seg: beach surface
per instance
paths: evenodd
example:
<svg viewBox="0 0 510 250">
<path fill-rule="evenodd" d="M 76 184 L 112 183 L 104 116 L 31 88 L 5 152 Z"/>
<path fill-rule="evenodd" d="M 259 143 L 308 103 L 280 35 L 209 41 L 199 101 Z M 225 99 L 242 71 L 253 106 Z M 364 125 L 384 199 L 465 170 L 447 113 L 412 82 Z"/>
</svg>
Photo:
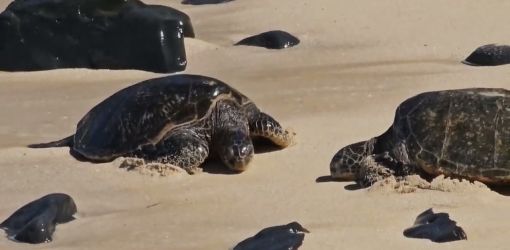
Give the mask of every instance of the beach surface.
<svg viewBox="0 0 510 250">
<path fill-rule="evenodd" d="M 353 189 L 353 182 L 315 182 L 320 177 L 329 176 L 329 161 L 341 147 L 379 135 L 391 125 L 396 107 L 405 99 L 425 91 L 475 87 L 493 87 L 510 88 L 510 66 L 488 67 L 470 67 L 460 62 L 479 46 L 491 43 L 510 44 L 510 32 L 505 28 L 510 21 L 510 2 L 499 0 L 476 1 L 430 0 L 357 0 L 238 0 L 224 4 L 194 6 L 160 0 L 145 3 L 169 5 L 190 15 L 196 34 L 196 39 L 185 38 L 188 60 L 186 73 L 210 76 L 224 81 L 248 96 L 263 110 L 296 132 L 296 144 L 283 150 L 257 154 L 248 170 L 240 174 L 227 174 L 210 171 L 191 176 L 182 174 L 159 177 L 119 168 L 117 162 L 97 164 L 78 161 L 71 156 L 68 148 L 30 149 L 25 145 L 60 139 L 74 133 L 77 123 L 88 110 L 113 93 L 137 82 L 162 75 L 142 71 L 69 69 L 37 72 L 0 73 L 0 221 L 28 202 L 52 192 L 67 193 L 74 198 L 79 210 L 77 220 L 57 226 L 53 242 L 36 245 L 16 243 L 0 236 L 0 249 L 228 249 L 266 227 L 297 221 L 312 232 L 306 235 L 302 249 L 508 249 L 510 244 L 508 214 L 510 210 L 510 198 L 504 193 L 481 188 L 459 188 L 449 192 L 422 190 L 405 194 L 382 190 Z M 402 231 L 412 225 L 417 215 L 429 208 L 448 213 L 465 231 L 469 240 L 439 244 L 424 240 L 404 238 Z M 232 45 L 243 38 L 278 28 L 298 37 L 302 43 L 290 49 L 278 50 Z M 4 9 L 10 1 L 0 0 L 0 9 Z M 221 165 L 213 161 L 209 165 Z"/>
</svg>

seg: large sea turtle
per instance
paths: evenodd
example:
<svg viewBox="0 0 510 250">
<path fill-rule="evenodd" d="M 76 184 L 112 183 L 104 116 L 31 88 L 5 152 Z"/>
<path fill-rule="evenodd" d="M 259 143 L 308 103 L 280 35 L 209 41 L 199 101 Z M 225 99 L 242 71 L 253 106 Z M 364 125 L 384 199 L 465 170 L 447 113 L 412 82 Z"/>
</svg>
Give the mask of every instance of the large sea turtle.
<svg viewBox="0 0 510 250">
<path fill-rule="evenodd" d="M 270 116 L 260 111 L 252 101 L 238 91 L 217 79 L 196 75 L 175 75 L 143 81 L 121 90 L 106 99 L 93 108 L 79 121 L 75 134 L 58 141 L 32 145 L 30 147 L 45 147 L 68 146 L 76 153 L 92 161 L 110 161 L 120 156 L 139 157 L 151 162 L 167 163 L 183 168 L 189 173 L 194 173 L 209 155 L 210 151 L 216 153 L 229 168 L 236 171 L 244 171 L 254 154 L 252 137 L 262 137 L 281 147 L 289 146 L 293 135 L 282 128 L 278 122 Z"/>
<path fill-rule="evenodd" d="M 399 176 L 418 174 L 433 176 L 442 175 L 480 181 L 487 184 L 510 184 L 510 91 L 504 89 L 472 88 L 471 89 L 449 90 L 423 93 L 406 100 L 397 108 L 395 118 L 391 127 L 380 136 L 344 147 L 333 158 L 330 165 L 331 177 L 347 180 L 355 180 L 363 186 L 368 186 L 379 180 L 392 175 Z"/>
</svg>

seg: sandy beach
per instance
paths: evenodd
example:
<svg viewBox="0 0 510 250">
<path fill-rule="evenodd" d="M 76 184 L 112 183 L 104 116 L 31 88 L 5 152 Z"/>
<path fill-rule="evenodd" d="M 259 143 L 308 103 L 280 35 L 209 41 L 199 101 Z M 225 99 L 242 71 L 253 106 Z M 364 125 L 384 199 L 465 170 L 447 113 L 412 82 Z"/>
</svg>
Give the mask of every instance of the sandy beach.
<svg viewBox="0 0 510 250">
<path fill-rule="evenodd" d="M 510 237 L 505 235 L 510 228 L 507 218 L 510 210 L 510 198 L 500 193 L 481 188 L 460 189 L 449 192 L 422 190 L 407 194 L 381 191 L 349 190 L 353 182 L 316 182 L 317 177 L 328 176 L 330 159 L 341 147 L 379 135 L 391 125 L 396 107 L 405 99 L 425 91 L 474 87 L 498 87 L 510 89 L 510 66 L 472 67 L 459 63 L 479 46 L 491 43 L 510 44 L 510 33 L 505 28 L 510 19 L 507 13 L 510 2 L 501 0 L 473 1 L 356 0 L 237 0 L 224 4 L 195 6 L 183 5 L 177 0 L 143 2 L 170 6 L 189 14 L 197 37 L 185 39 L 188 64 L 185 73 L 205 75 L 222 80 L 248 96 L 262 109 L 296 132 L 296 144 L 283 150 L 257 154 L 248 170 L 240 174 L 203 173 L 195 175 L 179 174 L 163 177 L 145 175 L 116 167 L 116 162 L 97 164 L 78 161 L 70 155 L 68 148 L 30 149 L 25 145 L 59 139 L 74 133 L 77 123 L 88 110 L 118 90 L 143 80 L 163 75 L 143 71 L 70 69 L 33 72 L 0 72 L 0 221 L 28 202 L 52 192 L 67 193 L 73 197 L 78 207 L 78 220 L 57 226 L 53 242 L 36 245 L 19 244 L 0 236 L 0 249 L 228 249 L 266 227 L 297 221 L 312 232 L 306 235 L 302 249 L 509 249 Z M 424 240 L 405 238 L 401 233 L 412 224 L 417 215 L 428 208 L 447 213 L 466 231 L 468 240 L 439 244 Z M 245 37 L 274 29 L 285 30 L 302 40 L 298 46 L 283 50 L 231 45 Z M 10 1 L 0 0 L 0 10 L 4 9 Z"/>
</svg>

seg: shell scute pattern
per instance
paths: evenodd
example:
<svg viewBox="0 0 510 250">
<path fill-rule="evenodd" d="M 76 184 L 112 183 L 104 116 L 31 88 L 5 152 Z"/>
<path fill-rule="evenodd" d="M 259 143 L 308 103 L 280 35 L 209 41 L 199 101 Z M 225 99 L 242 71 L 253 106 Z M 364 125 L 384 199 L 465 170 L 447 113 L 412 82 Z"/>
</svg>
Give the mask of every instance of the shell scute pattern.
<svg viewBox="0 0 510 250">
<path fill-rule="evenodd" d="M 510 144 L 510 136 L 509 129 L 502 125 L 510 120 L 510 115 L 508 111 L 508 99 L 510 98 L 505 90 L 493 91 L 471 91 L 446 91 L 415 98 L 420 100 L 419 105 L 414 105 L 414 109 L 409 114 L 405 115 L 410 137 L 407 141 L 415 141 L 414 146 L 419 148 L 410 147 L 417 159 L 430 164 L 435 164 L 444 171 L 457 175 L 478 175 L 482 173 L 481 169 L 498 168 L 498 161 L 502 163 L 505 167 L 510 168 Z M 404 102 L 402 106 L 413 106 L 412 102 Z"/>
<path fill-rule="evenodd" d="M 172 82 L 164 78 L 154 79 L 136 84 L 119 91 L 96 106 L 79 122 L 75 139 L 76 150 L 88 157 L 95 158 L 111 158 L 135 150 L 142 144 L 156 143 L 167 133 L 176 127 L 195 122 L 204 117 L 209 112 L 215 99 L 223 94 L 237 97 L 236 100 L 241 100 L 240 93 L 233 91 L 226 84 L 214 81 L 206 77 L 199 80 L 185 75 L 174 77 Z"/>
</svg>

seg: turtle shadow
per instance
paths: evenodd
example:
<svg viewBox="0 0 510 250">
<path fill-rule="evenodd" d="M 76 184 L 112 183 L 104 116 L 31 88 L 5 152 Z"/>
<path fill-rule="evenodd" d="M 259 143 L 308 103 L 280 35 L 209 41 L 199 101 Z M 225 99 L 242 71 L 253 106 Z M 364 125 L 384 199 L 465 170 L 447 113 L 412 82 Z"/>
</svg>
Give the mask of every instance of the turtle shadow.
<svg viewBox="0 0 510 250">
<path fill-rule="evenodd" d="M 201 167 L 204 173 L 213 174 L 234 175 L 238 174 L 240 173 L 229 169 L 216 157 L 212 157 L 210 158 L 209 158 L 203 163 Z M 111 162 L 109 161 L 103 161 L 93 160 L 86 158 L 77 152 L 71 149 L 70 148 L 69 153 L 69 154 L 78 161 L 83 162 L 87 162 L 95 164 L 104 163 Z"/>
<path fill-rule="evenodd" d="M 317 183 L 332 182 L 339 182 L 339 181 L 334 179 L 329 175 L 324 175 L 326 176 L 321 176 L 316 178 L 315 182 Z"/>
<path fill-rule="evenodd" d="M 104 161 L 89 159 L 80 154 L 71 148 L 69 150 L 69 154 L 76 160 L 82 162 L 97 163 L 95 164 L 110 162 L 108 161 Z"/>
<path fill-rule="evenodd" d="M 266 138 L 253 138 L 252 141 L 254 148 L 255 155 L 256 154 L 261 154 L 268 153 L 281 150 L 283 149 L 280 147 L 279 147 Z"/>
<path fill-rule="evenodd" d="M 202 165 L 203 172 L 210 174 L 232 175 L 235 175 L 241 173 L 231 170 L 221 162 L 218 158 L 219 157 L 211 157 L 206 160 Z"/>
<path fill-rule="evenodd" d="M 360 185 L 356 183 L 353 184 L 349 184 L 345 186 L 344 185 L 344 189 L 350 191 L 354 191 L 362 189 L 363 189 L 365 188 Z"/>
<path fill-rule="evenodd" d="M 212 154 L 202 165 L 203 172 L 212 174 L 235 175 L 241 173 L 236 171 L 231 170 L 221 162 L 220 158 Z M 283 149 L 275 145 L 270 141 L 266 139 L 262 138 L 255 138 L 253 141 L 255 154 L 262 154 L 280 150 Z M 76 151 L 70 146 L 68 151 L 71 156 L 76 160 L 80 162 L 85 162 L 97 164 L 110 162 L 112 161 L 107 161 L 95 160 L 87 158 Z M 34 144 L 31 144 L 26 147 L 29 147 Z"/>
<path fill-rule="evenodd" d="M 317 183 L 334 182 L 353 182 L 351 181 L 334 179 L 329 175 L 324 175 L 326 176 L 321 176 L 316 178 L 315 182 Z M 363 187 L 356 183 L 352 183 L 345 186 L 344 187 L 345 190 L 352 191 L 363 189 Z"/>
<path fill-rule="evenodd" d="M 111 161 L 107 161 L 95 160 L 87 158 L 79 153 L 77 151 L 73 150 L 73 147 L 65 146 L 56 146 L 48 147 L 44 146 L 42 147 L 39 145 L 43 145 L 48 143 L 34 143 L 36 144 L 30 144 L 25 146 L 28 148 L 36 148 L 34 149 L 43 148 L 51 148 L 64 147 L 68 147 L 68 153 L 76 160 L 80 162 L 97 163 L 95 164 L 104 163 L 110 162 Z"/>
<path fill-rule="evenodd" d="M 489 189 L 501 195 L 506 196 L 510 196 L 510 187 L 508 186 L 500 186 L 488 185 Z"/>
</svg>

